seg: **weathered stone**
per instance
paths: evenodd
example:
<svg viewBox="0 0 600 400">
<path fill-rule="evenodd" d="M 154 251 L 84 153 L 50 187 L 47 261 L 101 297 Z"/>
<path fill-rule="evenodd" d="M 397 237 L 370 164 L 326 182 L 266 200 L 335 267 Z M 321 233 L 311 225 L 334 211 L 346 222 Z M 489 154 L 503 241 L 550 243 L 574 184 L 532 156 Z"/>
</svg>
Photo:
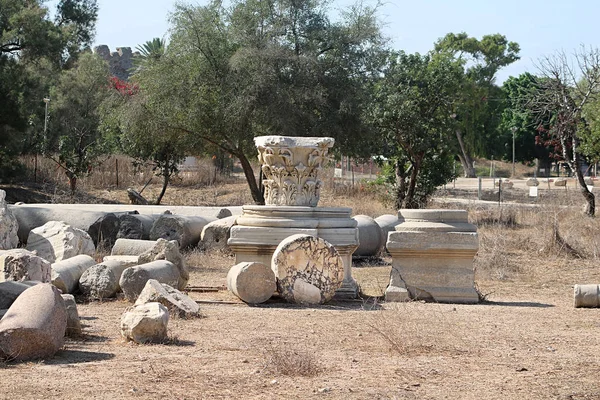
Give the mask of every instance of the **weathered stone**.
<svg viewBox="0 0 600 400">
<path fill-rule="evenodd" d="M 28 281 L 51 282 L 51 264 L 45 259 L 38 256 L 34 253 L 23 249 L 12 249 L 14 250 L 2 251 L 0 254 L 0 281 Z"/>
<path fill-rule="evenodd" d="M 86 255 L 77 255 L 77 256 L 52 264 L 51 279 L 52 284 L 61 290 L 63 294 L 74 293 L 78 289 L 81 276 L 87 269 L 97 264 L 93 257 Z"/>
<path fill-rule="evenodd" d="M 164 341 L 167 337 L 167 327 L 169 319 L 168 308 L 157 302 L 153 302 L 140 305 L 136 305 L 126 310 L 121 319 L 121 333 L 124 338 L 131 340 L 137 343 L 155 343 Z"/>
<path fill-rule="evenodd" d="M 80 254 L 85 254 L 93 256 L 95 252 L 95 247 L 91 238 L 87 233 L 82 230 L 72 227 L 60 221 L 51 221 L 35 229 L 30 232 L 27 241 L 27 249 L 31 251 L 36 251 L 38 255 L 52 263 L 73 257 Z"/>
<path fill-rule="evenodd" d="M 122 274 L 124 270 L 131 267 L 132 264 L 117 260 L 108 260 L 87 269 L 82 275 L 79 281 L 79 286 L 82 293 L 91 299 L 113 298 L 120 289 L 119 282 Z"/>
<path fill-rule="evenodd" d="M 156 241 L 152 240 L 121 239 L 117 239 L 111 251 L 111 255 L 115 256 L 126 255 L 133 255 L 138 256 L 143 253 L 151 249 L 156 245 Z"/>
<path fill-rule="evenodd" d="M 158 239 L 154 247 L 139 255 L 139 264 L 144 264 L 159 260 L 167 260 L 174 264 L 178 269 L 180 276 L 177 286 L 178 290 L 183 290 L 186 286 L 189 279 L 189 272 L 186 266 L 183 258 L 179 251 L 179 246 L 177 241 L 170 241 L 163 239 Z"/>
<path fill-rule="evenodd" d="M 64 345 L 64 337 L 67 325 L 67 313 L 64 301 L 60 295 L 58 289 L 49 283 L 34 286 L 24 291 L 14 302 L 0 322 L 0 358 L 14 359 L 20 361 L 50 357 Z"/>
<path fill-rule="evenodd" d="M 0 283 L 0 309 L 8 309 L 14 302 L 24 291 L 33 286 L 41 282 L 35 281 L 25 281 L 21 282 L 13 281 L 5 281 Z"/>
<path fill-rule="evenodd" d="M 97 248 L 110 249 L 114 244 L 117 238 L 117 235 L 120 229 L 120 219 L 115 213 L 108 213 L 99 218 L 92 224 L 88 227 L 87 232 L 92 239 L 94 244 Z"/>
<path fill-rule="evenodd" d="M 334 247 L 323 239 L 307 235 L 297 234 L 284 239 L 278 246 L 273 255 L 271 266 L 277 280 L 277 288 L 282 297 L 291 302 L 307 304 L 321 304 L 331 299 L 342 283 L 344 275 L 343 261 Z"/>
<path fill-rule="evenodd" d="M 229 239 L 231 227 L 236 224 L 237 216 L 230 216 L 208 223 L 203 229 L 201 235 L 201 242 L 203 250 L 224 250 L 228 249 L 227 240 Z"/>
<path fill-rule="evenodd" d="M 155 221 L 161 215 L 153 214 L 145 215 L 147 214 L 128 213 L 119 216 L 120 224 L 120 228 L 116 238 L 149 240 L 150 231 Z"/>
<path fill-rule="evenodd" d="M 275 292 L 277 288 L 275 275 L 272 269 L 268 266 L 264 264 L 256 262 L 243 262 L 233 266 L 229 271 L 227 277 L 227 285 L 229 290 L 244 302 L 252 304 L 258 304 L 267 301 Z"/>
<path fill-rule="evenodd" d="M 19 241 L 17 236 L 18 228 L 17 219 L 9 209 L 5 200 L 6 193 L 4 190 L 0 190 L 0 250 L 9 250 L 17 247 Z"/>
<path fill-rule="evenodd" d="M 177 288 L 180 278 L 180 273 L 176 266 L 171 262 L 164 260 L 159 260 L 126 269 L 121 276 L 119 284 L 126 298 L 131 302 L 135 302 L 141 292 L 149 279 L 154 279 L 161 283 L 164 283 Z"/>
<path fill-rule="evenodd" d="M 94 48 L 94 52 L 108 63 L 111 75 L 117 77 L 121 80 L 126 81 L 128 80 L 132 70 L 134 69 L 133 58 L 134 54 L 130 47 L 117 47 L 115 52 L 111 52 L 109 47 L 105 45 L 100 45 L 95 47 Z"/>
<path fill-rule="evenodd" d="M 567 179 L 563 178 L 557 178 L 554 182 L 554 186 L 561 187 L 563 187 L 567 186 Z"/>
<path fill-rule="evenodd" d="M 474 286 L 473 260 L 478 248 L 478 240 L 476 227 L 468 223 L 466 210 L 400 210 L 398 216 L 401 222 L 396 227 L 396 231 L 389 234 L 386 246 L 393 259 L 390 284 L 386 292 L 386 301 L 393 301 L 398 298 L 405 300 L 401 289 L 405 289 L 412 299 L 432 300 L 439 302 L 462 303 L 477 303 L 479 298 Z"/>
<path fill-rule="evenodd" d="M 136 300 L 135 305 L 139 305 L 154 302 L 160 303 L 169 309 L 169 312 L 183 318 L 197 317 L 200 310 L 198 304 L 185 294 L 174 288 L 166 284 L 162 284 L 154 279 L 149 279 Z"/>
<path fill-rule="evenodd" d="M 600 285 L 596 284 L 576 284 L 574 287 L 574 307 L 577 308 L 584 307 L 589 308 L 593 308 L 600 307 Z"/>
<path fill-rule="evenodd" d="M 539 183 L 538 179 L 534 178 L 528 178 L 526 181 L 526 185 L 530 187 L 535 187 L 539 186 Z"/>
<path fill-rule="evenodd" d="M 197 245 L 200 240 L 202 229 L 210 222 L 216 220 L 216 218 L 208 218 L 196 216 L 187 216 L 163 214 L 155 221 L 150 232 L 150 239 L 155 240 L 161 238 L 168 240 L 177 240 L 181 249 Z"/>
<path fill-rule="evenodd" d="M 357 225 L 359 237 L 359 246 L 354 252 L 354 256 L 377 256 L 385 244 L 386 237 L 384 237 L 382 229 L 380 227 L 373 218 L 366 215 L 357 215 L 352 218 L 357 221 Z"/>
<path fill-rule="evenodd" d="M 74 296 L 70 294 L 61 294 L 65 304 L 67 315 L 67 324 L 65 334 L 68 337 L 76 337 L 81 335 L 82 329 L 76 304 Z"/>
</svg>

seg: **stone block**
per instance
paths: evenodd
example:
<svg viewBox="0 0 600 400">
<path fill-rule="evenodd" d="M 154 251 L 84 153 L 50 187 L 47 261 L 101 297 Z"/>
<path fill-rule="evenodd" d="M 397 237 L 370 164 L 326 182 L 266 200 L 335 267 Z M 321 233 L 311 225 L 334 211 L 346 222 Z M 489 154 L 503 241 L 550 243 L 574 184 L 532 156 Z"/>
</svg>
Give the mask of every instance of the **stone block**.
<svg viewBox="0 0 600 400">
<path fill-rule="evenodd" d="M 164 283 L 177 288 L 180 278 L 180 273 L 176 266 L 171 262 L 164 260 L 159 260 L 126 269 L 121 276 L 119 284 L 127 300 L 131 302 L 135 302 L 145 286 L 148 280 L 154 279 L 161 283 Z"/>
<path fill-rule="evenodd" d="M 51 282 L 51 264 L 45 259 L 40 257 L 29 251 L 22 249 L 15 249 L 11 250 L 0 252 L 0 281 L 28 281 Z"/>
<path fill-rule="evenodd" d="M 539 182 L 538 179 L 534 178 L 528 178 L 526 181 L 526 185 L 529 187 L 535 187 L 539 186 Z"/>
<path fill-rule="evenodd" d="M 110 249 L 114 244 L 117 238 L 117 235 L 120 229 L 120 219 L 115 213 L 107 213 L 99 218 L 91 224 L 87 230 L 87 232 L 92 239 L 94 244 L 97 248 Z"/>
<path fill-rule="evenodd" d="M 93 257 L 87 255 L 77 255 L 77 256 L 52 264 L 51 283 L 61 290 L 63 294 L 75 293 L 79 287 L 79 281 L 83 273 L 89 268 L 97 264 Z"/>
<path fill-rule="evenodd" d="M 201 242 L 203 250 L 224 250 L 228 249 L 227 241 L 230 236 L 231 227 L 236 224 L 237 216 L 230 216 L 208 223 L 203 229 L 201 235 Z"/>
<path fill-rule="evenodd" d="M 70 294 L 61 294 L 65 304 L 67 315 L 67 325 L 65 333 L 66 337 L 76 337 L 82 335 L 82 329 L 76 304 L 74 296 Z"/>
<path fill-rule="evenodd" d="M 146 240 L 128 239 L 117 239 L 111 251 L 111 255 L 116 256 L 123 255 L 138 256 L 148 250 L 154 247 L 157 241 Z"/>
<path fill-rule="evenodd" d="M 183 290 L 186 286 L 189 279 L 189 272 L 185 264 L 184 259 L 179 251 L 179 247 L 178 242 L 174 240 L 170 241 L 159 238 L 152 248 L 139 255 L 139 264 L 151 263 L 152 261 L 163 260 L 169 261 L 176 266 L 180 274 L 180 278 L 176 287 L 180 290 Z"/>
<path fill-rule="evenodd" d="M 34 251 L 41 257 L 52 263 L 73 257 L 77 255 L 84 254 L 92 256 L 95 254 L 95 246 L 90 236 L 84 231 L 80 229 L 74 228 L 60 221 L 51 221 L 41 226 L 34 229 L 28 235 L 26 250 Z"/>
<path fill-rule="evenodd" d="M 596 284 L 576 284 L 574 287 L 574 308 L 580 308 L 584 307 L 587 308 L 593 308 L 600 307 L 600 285 Z"/>
<path fill-rule="evenodd" d="M 180 249 L 182 249 L 197 245 L 200 241 L 202 229 L 210 222 L 216 220 L 216 218 L 208 218 L 197 216 L 187 216 L 167 214 L 163 214 L 155 221 L 150 232 L 150 239 L 155 240 L 160 238 L 168 240 L 175 240 L 179 243 Z"/>
<path fill-rule="evenodd" d="M 275 275 L 272 269 L 268 266 L 264 264 L 256 262 L 243 262 L 237 264 L 230 269 L 227 276 L 227 285 L 229 290 L 244 302 L 252 304 L 257 304 L 265 302 L 274 294 L 277 289 Z"/>
<path fill-rule="evenodd" d="M 554 182 L 554 186 L 561 187 L 566 187 L 567 185 L 567 179 L 563 178 L 557 178 Z"/>
<path fill-rule="evenodd" d="M 124 270 L 131 267 L 131 264 L 118 260 L 108 260 L 87 269 L 80 278 L 79 285 L 81 292 L 90 299 L 101 299 L 114 297 L 120 289 L 119 281 Z"/>
<path fill-rule="evenodd" d="M 157 302 L 153 302 L 134 306 L 125 311 L 121 319 L 121 333 L 124 338 L 131 340 L 137 343 L 159 343 L 163 341 L 167 338 L 167 329 L 169 318 L 168 308 Z"/>
<path fill-rule="evenodd" d="M 282 241 L 277 247 L 273 255 L 271 266 L 276 277 L 278 291 L 282 297 L 291 302 L 306 304 L 321 304 L 330 300 L 334 295 L 337 288 L 341 287 L 344 276 L 344 266 L 341 258 L 337 251 L 332 245 L 321 238 L 300 234 L 290 236 Z"/>
<path fill-rule="evenodd" d="M 9 209 L 5 200 L 6 194 L 5 190 L 0 190 L 0 250 L 9 250 L 17 247 L 19 241 L 17 233 L 18 231 L 18 226 L 17 219 Z"/>
<path fill-rule="evenodd" d="M 162 284 L 153 279 L 149 279 L 136 300 L 135 305 L 140 305 L 152 302 L 157 302 L 167 307 L 170 313 L 183 318 L 187 318 L 198 317 L 200 309 L 197 303 L 185 294 L 174 288 L 166 284 Z"/>
<path fill-rule="evenodd" d="M 67 325 L 67 313 L 64 301 L 61 296 L 58 289 L 49 283 L 44 283 L 32 287 L 24 291 L 10 307 L 0 322 L 0 358 L 22 361 L 49 357 L 55 354 L 64 344 L 64 337 Z"/>
</svg>

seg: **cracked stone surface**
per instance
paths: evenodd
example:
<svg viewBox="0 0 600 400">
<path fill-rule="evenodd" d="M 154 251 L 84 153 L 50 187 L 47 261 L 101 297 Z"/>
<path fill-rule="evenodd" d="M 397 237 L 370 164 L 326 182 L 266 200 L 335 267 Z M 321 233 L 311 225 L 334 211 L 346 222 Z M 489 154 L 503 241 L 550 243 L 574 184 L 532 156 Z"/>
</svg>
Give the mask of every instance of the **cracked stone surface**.
<svg viewBox="0 0 600 400">
<path fill-rule="evenodd" d="M 323 239 L 308 235 L 297 234 L 284 239 L 278 246 L 273 255 L 271 267 L 276 276 L 278 293 L 288 301 L 303 304 L 321 304 L 330 300 L 335 295 L 335 290 L 341 287 L 344 276 L 344 269 L 342 259 L 334 247 Z"/>
</svg>

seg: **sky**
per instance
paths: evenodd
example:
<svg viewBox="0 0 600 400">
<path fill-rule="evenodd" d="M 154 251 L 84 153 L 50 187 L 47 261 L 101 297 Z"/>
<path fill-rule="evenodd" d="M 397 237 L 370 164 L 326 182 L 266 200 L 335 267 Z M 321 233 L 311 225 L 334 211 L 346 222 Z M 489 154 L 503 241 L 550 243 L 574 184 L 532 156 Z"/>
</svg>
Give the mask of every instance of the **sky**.
<svg viewBox="0 0 600 400">
<path fill-rule="evenodd" d="M 508 76 L 515 76 L 527 71 L 536 73 L 538 60 L 561 50 L 571 54 L 582 45 L 600 47 L 600 1 L 596 0 L 416 0 L 409 1 L 394 0 L 384 1 L 379 13 L 384 24 L 384 32 L 391 40 L 391 47 L 410 53 L 424 53 L 432 49 L 435 41 L 450 32 L 465 32 L 470 36 L 480 38 L 484 35 L 499 33 L 505 35 L 509 41 L 516 41 L 521 47 L 520 60 L 500 71 L 497 76 L 497 82 L 501 84 Z M 135 47 L 156 37 L 168 39 L 169 15 L 177 0 L 98 0 L 99 6 L 95 45 L 106 44 L 113 51 L 118 47 Z M 355 2 L 351 0 L 332 0 L 331 10 L 339 10 Z M 207 1 L 186 1 L 182 3 L 205 5 Z M 56 0 L 48 2 L 51 9 Z"/>
</svg>

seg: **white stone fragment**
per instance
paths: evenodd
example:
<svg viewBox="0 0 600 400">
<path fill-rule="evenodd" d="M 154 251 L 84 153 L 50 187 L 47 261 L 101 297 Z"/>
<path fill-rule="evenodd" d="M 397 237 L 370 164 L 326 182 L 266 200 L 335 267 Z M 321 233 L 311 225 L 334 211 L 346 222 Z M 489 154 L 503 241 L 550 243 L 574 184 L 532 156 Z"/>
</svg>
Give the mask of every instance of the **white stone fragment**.
<svg viewBox="0 0 600 400">
<path fill-rule="evenodd" d="M 85 231 L 72 227 L 60 221 L 50 221 L 42 226 L 34 229 L 29 233 L 26 248 L 31 251 L 36 251 L 38 255 L 52 263 L 73 257 L 77 255 L 84 254 L 92 256 L 95 254 L 95 247 L 91 238 Z"/>
<path fill-rule="evenodd" d="M 34 253 L 23 249 L 14 249 L 12 250 L 4 251 L 0 253 L 0 282 L 5 281 L 28 281 L 51 282 L 51 264 L 45 259 L 38 256 Z"/>
<path fill-rule="evenodd" d="M 167 308 L 158 302 L 153 302 L 134 306 L 125 311 L 121 320 L 121 333 L 124 338 L 131 340 L 137 343 L 158 343 L 164 341 L 167 337 L 167 329 L 169 318 L 169 314 Z"/>
<path fill-rule="evenodd" d="M 17 219 L 9 209 L 5 200 L 6 194 L 5 190 L 0 190 L 0 250 L 9 250 L 17 247 L 18 243 L 18 226 Z"/>
</svg>

